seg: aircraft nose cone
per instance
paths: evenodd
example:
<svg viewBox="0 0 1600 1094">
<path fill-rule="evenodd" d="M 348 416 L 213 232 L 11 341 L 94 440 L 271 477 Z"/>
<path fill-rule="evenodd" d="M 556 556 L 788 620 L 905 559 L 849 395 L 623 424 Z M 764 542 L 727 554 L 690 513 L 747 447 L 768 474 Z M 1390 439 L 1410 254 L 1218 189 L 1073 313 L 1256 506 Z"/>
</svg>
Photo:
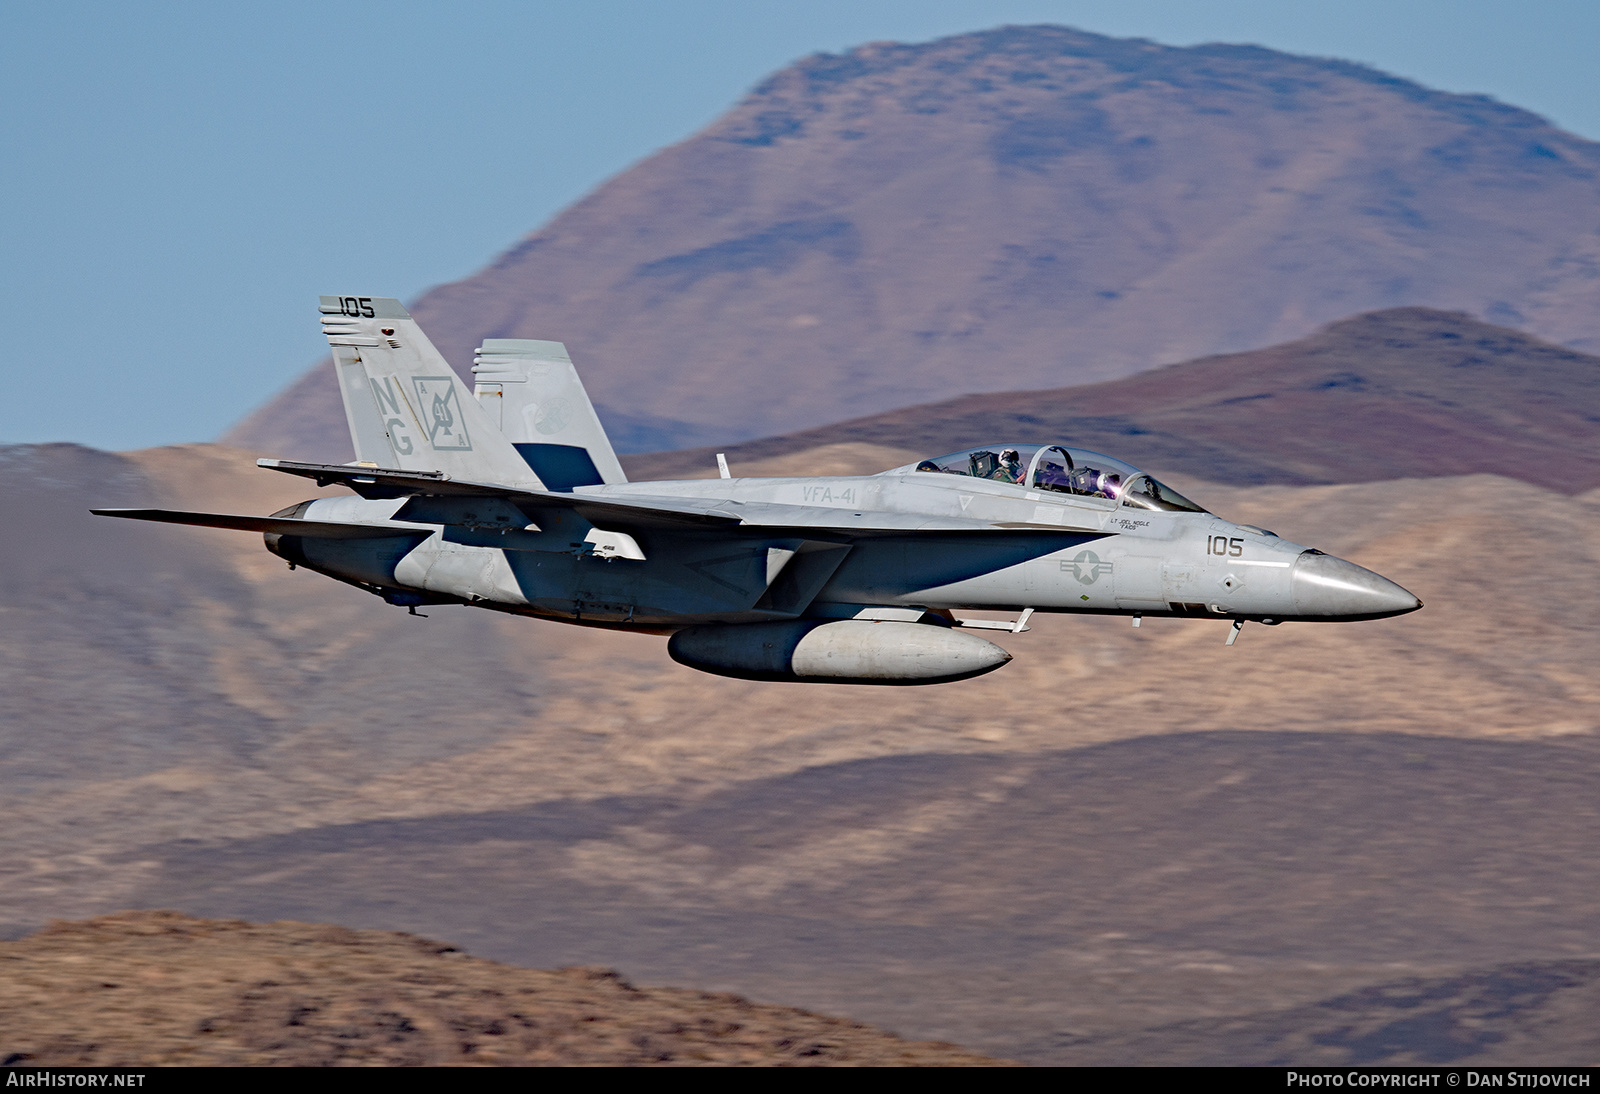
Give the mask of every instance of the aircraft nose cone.
<svg viewBox="0 0 1600 1094">
<path fill-rule="evenodd" d="M 1307 552 L 1298 556 L 1292 575 L 1292 592 L 1296 613 L 1303 617 L 1334 619 L 1373 619 L 1408 613 L 1422 607 L 1418 598 L 1397 584 L 1373 572 L 1331 555 Z"/>
</svg>

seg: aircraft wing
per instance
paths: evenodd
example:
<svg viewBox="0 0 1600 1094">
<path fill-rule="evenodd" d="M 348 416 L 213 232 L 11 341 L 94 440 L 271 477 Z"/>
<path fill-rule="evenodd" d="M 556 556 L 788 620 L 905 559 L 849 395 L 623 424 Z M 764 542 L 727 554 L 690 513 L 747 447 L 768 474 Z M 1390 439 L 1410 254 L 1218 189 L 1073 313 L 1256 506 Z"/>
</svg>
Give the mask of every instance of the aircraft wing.
<svg viewBox="0 0 1600 1094">
<path fill-rule="evenodd" d="M 596 525 L 736 526 L 815 533 L 830 532 L 845 536 L 886 535 L 925 532 L 988 534 L 1025 532 L 1101 536 L 1099 530 L 1009 522 L 995 523 L 965 518 L 866 510 L 859 513 L 841 508 L 613 492 L 600 495 L 578 492 L 553 492 L 458 480 L 435 471 L 418 471 L 260 459 L 257 466 L 313 479 L 320 485 L 343 484 L 365 498 L 436 497 L 503 498 L 535 519 L 538 509 L 568 508 Z M 420 513 L 410 519 L 429 524 L 428 517 Z"/>
<path fill-rule="evenodd" d="M 342 465 L 328 465 L 264 459 L 256 461 L 261 467 L 313 479 L 321 486 L 339 483 L 368 499 L 389 499 L 405 497 L 473 497 L 505 499 L 524 511 L 554 508 L 574 509 L 588 520 L 626 518 L 654 523 L 706 525 L 735 525 L 742 522 L 738 514 L 725 511 L 728 503 L 713 499 L 654 497 L 597 497 L 585 494 L 534 490 L 453 479 L 438 472 L 401 470 Z"/>
<path fill-rule="evenodd" d="M 257 459 L 257 466 L 315 480 L 318 486 L 344 485 L 366 499 L 391 499 L 416 495 L 509 497 L 525 492 L 515 488 L 459 481 L 437 471 L 406 470 L 346 465 L 331 465 L 270 459 Z"/>
<path fill-rule="evenodd" d="M 401 535 L 428 535 L 430 530 L 397 523 L 379 524 L 357 524 L 287 518 L 189 512 L 157 509 L 90 509 L 93 514 L 139 520 L 328 539 L 378 538 Z"/>
</svg>

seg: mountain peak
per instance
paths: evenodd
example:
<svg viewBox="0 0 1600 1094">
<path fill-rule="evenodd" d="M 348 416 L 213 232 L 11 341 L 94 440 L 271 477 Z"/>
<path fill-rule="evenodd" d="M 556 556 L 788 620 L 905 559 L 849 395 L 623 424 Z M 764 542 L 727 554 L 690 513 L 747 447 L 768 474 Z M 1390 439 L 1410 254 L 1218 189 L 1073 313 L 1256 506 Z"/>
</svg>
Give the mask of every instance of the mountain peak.
<svg viewBox="0 0 1600 1094">
<path fill-rule="evenodd" d="M 912 44 L 880 43 L 804 58 L 772 75 L 707 129 L 623 172 L 470 278 L 429 292 L 412 310 L 458 370 L 482 337 L 550 338 L 566 342 L 606 418 L 628 423 L 633 450 L 727 441 L 803 428 L 969 392 L 1048 388 L 1115 379 L 1172 362 L 1295 339 L 1351 313 L 1406 305 L 1461 310 L 1582 348 L 1600 348 L 1600 148 L 1491 98 L 1434 91 L 1357 64 L 1237 45 L 1174 47 L 1050 26 L 1014 26 Z M 345 445 L 333 381 L 322 373 L 258 414 L 228 439 L 282 454 L 333 455 Z"/>
</svg>

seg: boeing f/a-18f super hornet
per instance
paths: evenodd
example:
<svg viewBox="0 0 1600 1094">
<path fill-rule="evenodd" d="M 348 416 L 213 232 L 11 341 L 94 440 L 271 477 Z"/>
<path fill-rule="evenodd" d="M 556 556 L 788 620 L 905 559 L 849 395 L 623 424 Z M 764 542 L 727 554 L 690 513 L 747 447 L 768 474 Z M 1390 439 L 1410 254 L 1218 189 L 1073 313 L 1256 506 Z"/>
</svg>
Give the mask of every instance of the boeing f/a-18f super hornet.
<svg viewBox="0 0 1600 1094">
<path fill-rule="evenodd" d="M 105 515 L 260 532 L 275 555 L 402 605 L 464 604 L 557 621 L 669 635 L 670 656 L 699 670 L 757 680 L 905 684 L 959 680 L 999 668 L 1011 655 L 971 629 L 1021 632 L 1033 612 L 1168 616 L 1228 619 L 1230 646 L 1245 622 L 1370 620 L 1414 611 L 1420 601 L 1376 573 L 1252 526 L 1229 523 L 1127 463 L 1065 444 L 991 444 L 937 456 L 871 476 L 749 479 L 719 479 L 629 483 L 563 346 L 556 342 L 494 338 L 478 348 L 470 393 L 397 300 L 327 295 L 320 306 L 357 458 L 347 466 L 260 459 L 261 467 L 348 488 L 356 495 L 312 499 L 266 517 L 140 509 L 95 510 Z M 1012 622 L 957 618 L 964 609 L 1019 613 Z"/>
</svg>

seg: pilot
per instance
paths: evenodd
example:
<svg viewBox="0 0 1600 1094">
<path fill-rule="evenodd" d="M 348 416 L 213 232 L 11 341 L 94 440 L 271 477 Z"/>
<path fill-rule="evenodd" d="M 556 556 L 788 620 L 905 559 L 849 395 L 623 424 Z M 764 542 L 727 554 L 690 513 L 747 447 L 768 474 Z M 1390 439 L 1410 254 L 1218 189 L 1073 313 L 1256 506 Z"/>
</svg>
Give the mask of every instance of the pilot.
<svg viewBox="0 0 1600 1094">
<path fill-rule="evenodd" d="M 1006 448 L 1000 453 L 999 464 L 993 476 L 996 480 L 1013 483 L 1020 483 L 1026 470 L 1022 466 L 1019 450 L 1012 448 Z"/>
<path fill-rule="evenodd" d="M 1101 473 L 1097 486 L 1098 492 L 1108 499 L 1115 500 L 1119 497 L 1121 489 L 1121 476 L 1116 472 Z"/>
</svg>

